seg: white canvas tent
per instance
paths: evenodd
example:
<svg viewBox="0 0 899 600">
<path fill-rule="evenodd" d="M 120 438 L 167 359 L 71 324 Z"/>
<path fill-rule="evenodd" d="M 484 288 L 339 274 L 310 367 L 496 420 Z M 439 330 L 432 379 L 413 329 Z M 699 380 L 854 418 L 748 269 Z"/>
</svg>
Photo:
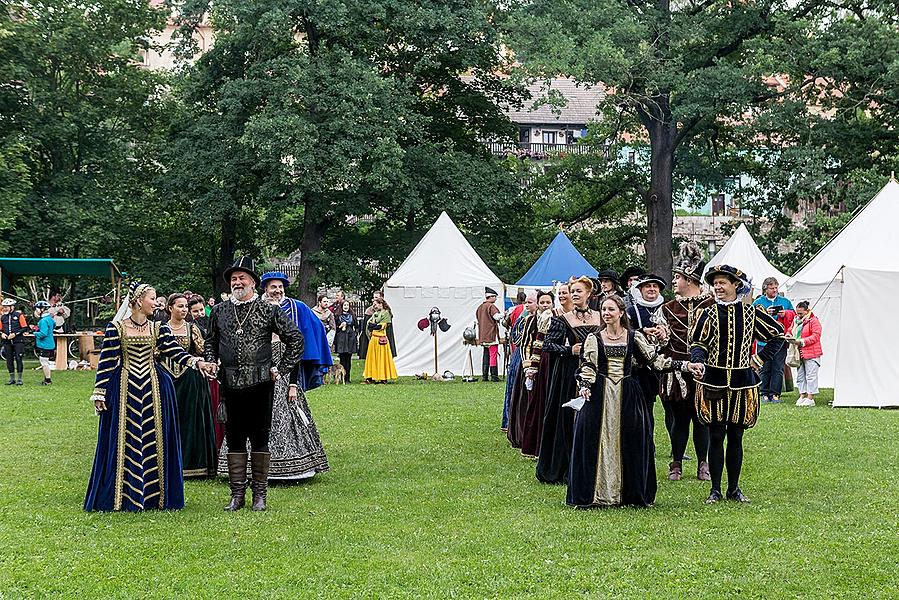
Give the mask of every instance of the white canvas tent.
<svg viewBox="0 0 899 600">
<path fill-rule="evenodd" d="M 714 265 L 726 264 L 740 269 L 752 278 L 753 286 L 753 297 L 762 294 L 762 282 L 768 277 L 775 277 L 781 285 L 787 280 L 787 275 L 780 271 L 769 262 L 758 247 L 745 225 L 741 224 L 725 244 L 708 263 L 703 276 Z"/>
<path fill-rule="evenodd" d="M 867 318 L 857 309 L 871 306 L 871 298 L 899 298 L 899 271 L 878 271 L 845 267 L 843 271 L 841 313 L 838 336 L 839 344 L 836 349 L 834 406 L 873 407 L 899 407 L 899 395 L 896 390 L 899 385 L 899 362 L 893 358 L 893 341 L 899 338 L 899 322 L 891 318 Z"/>
<path fill-rule="evenodd" d="M 899 222 L 899 183 L 892 179 L 853 219 L 850 223 L 795 274 L 786 281 L 786 294 L 794 304 L 801 300 L 809 300 L 822 325 L 822 342 L 824 354 L 818 380 L 822 387 L 840 387 L 834 405 L 848 405 L 849 397 L 855 397 L 866 406 L 875 406 L 873 398 L 860 397 L 863 392 L 853 389 L 852 379 L 841 380 L 837 376 L 836 367 L 838 356 L 847 356 L 840 346 L 846 343 L 853 347 L 861 335 L 871 335 L 863 329 L 875 327 L 875 322 L 870 318 L 872 302 L 875 298 L 889 298 L 888 293 L 874 292 L 865 301 L 852 291 L 846 296 L 844 278 L 847 271 L 853 269 L 899 273 L 899 236 L 895 231 L 895 223 Z M 887 346 L 889 339 L 883 336 L 877 348 L 882 362 L 888 361 L 892 351 Z M 840 315 L 851 316 L 852 322 L 843 327 Z M 887 383 L 897 389 L 899 378 Z M 876 321 L 876 327 L 880 329 L 882 322 Z M 884 376 L 890 370 L 884 366 Z"/>
<path fill-rule="evenodd" d="M 471 373 L 468 363 L 468 353 L 470 348 L 475 376 L 481 374 L 482 350 L 477 347 L 463 346 L 463 330 L 474 323 L 476 310 L 483 301 L 485 285 L 498 291 L 497 307 L 502 311 L 503 286 L 500 280 L 477 254 L 447 214 L 443 212 L 434 224 L 387 282 L 383 293 L 394 314 L 393 324 L 397 347 L 396 367 L 399 375 L 413 375 L 425 372 L 434 374 L 434 350 L 433 339 L 428 330 L 420 331 L 417 326 L 419 320 L 426 317 L 433 306 L 438 307 L 451 326 L 448 332 L 438 332 L 438 368 L 440 372 L 449 370 L 458 375 Z"/>
</svg>

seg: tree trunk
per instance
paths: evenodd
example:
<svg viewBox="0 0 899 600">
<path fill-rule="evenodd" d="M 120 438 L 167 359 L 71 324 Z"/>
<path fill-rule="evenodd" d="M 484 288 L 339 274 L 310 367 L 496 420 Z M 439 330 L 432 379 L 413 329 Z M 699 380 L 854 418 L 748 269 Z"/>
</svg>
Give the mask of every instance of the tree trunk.
<svg viewBox="0 0 899 600">
<path fill-rule="evenodd" d="M 237 224 L 236 218 L 232 215 L 224 215 L 221 225 L 221 232 L 218 261 L 213 271 L 213 288 L 216 299 L 218 301 L 220 293 L 230 293 L 230 286 L 223 280 L 223 274 L 235 261 L 235 247 Z"/>
<path fill-rule="evenodd" d="M 301 240 L 299 277 L 297 282 L 299 299 L 311 307 L 315 307 L 317 290 L 312 287 L 312 281 L 316 271 L 313 261 L 315 255 L 321 250 L 324 234 L 327 224 L 327 220 L 316 215 L 312 207 L 313 201 L 307 200 L 304 207 L 303 235 Z"/>
<path fill-rule="evenodd" d="M 671 282 L 673 262 L 672 254 L 673 226 L 673 176 L 675 141 L 677 133 L 676 124 L 657 119 L 648 126 L 651 150 L 650 166 L 651 172 L 650 187 L 645 198 L 647 214 L 647 233 L 645 248 L 649 271 Z"/>
</svg>

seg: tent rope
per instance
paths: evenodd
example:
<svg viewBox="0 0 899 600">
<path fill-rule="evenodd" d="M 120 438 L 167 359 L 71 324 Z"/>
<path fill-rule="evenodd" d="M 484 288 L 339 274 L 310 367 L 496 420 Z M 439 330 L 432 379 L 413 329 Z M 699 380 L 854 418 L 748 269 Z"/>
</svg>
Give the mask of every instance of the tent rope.
<svg viewBox="0 0 899 600">
<path fill-rule="evenodd" d="M 824 289 L 812 305 L 809 310 L 813 312 L 817 305 L 829 289 L 838 276 L 842 273 L 844 266 L 843 265 L 835 274 L 831 280 Z"/>
</svg>

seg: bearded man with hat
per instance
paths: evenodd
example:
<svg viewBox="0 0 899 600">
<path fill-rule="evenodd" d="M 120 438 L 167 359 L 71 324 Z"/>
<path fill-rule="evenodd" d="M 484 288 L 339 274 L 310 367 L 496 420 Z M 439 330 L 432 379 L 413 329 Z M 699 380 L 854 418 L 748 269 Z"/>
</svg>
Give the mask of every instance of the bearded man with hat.
<svg viewBox="0 0 899 600">
<path fill-rule="evenodd" d="M 774 357 L 785 343 L 783 327 L 760 307 L 742 301 L 752 290 L 751 280 L 742 270 L 723 264 L 711 267 L 704 280 L 713 287 L 716 303 L 702 310 L 693 325 L 691 336 L 691 362 L 703 364 L 694 374 L 698 376 L 695 403 L 699 421 L 709 425 L 710 439 L 709 459 L 712 488 L 706 503 L 713 504 L 722 500 L 721 479 L 726 464 L 728 476 L 727 499 L 745 503 L 749 501 L 738 486 L 743 459 L 742 437 L 745 430 L 754 426 L 758 419 L 760 378 L 758 372 L 764 363 Z M 751 354 L 756 341 L 766 342 L 758 354 Z M 725 459 L 725 437 L 727 446 Z"/>
<path fill-rule="evenodd" d="M 2 302 L 2 314 L 0 314 L 0 338 L 5 355 L 9 374 L 7 385 L 23 385 L 22 377 L 24 368 L 23 360 L 24 354 L 24 334 L 29 330 L 26 318 L 22 312 L 15 310 L 15 300 L 11 298 L 5 298 Z"/>
<path fill-rule="evenodd" d="M 322 322 L 307 305 L 299 300 L 288 297 L 285 292 L 289 284 L 288 275 L 279 271 L 268 271 L 261 276 L 261 285 L 265 296 L 283 310 L 297 326 L 302 334 L 304 342 L 304 351 L 301 359 L 298 383 L 303 391 L 309 391 L 322 385 L 324 376 L 333 364 L 325 330 Z"/>
<path fill-rule="evenodd" d="M 204 353 L 207 362 L 219 363 L 219 377 L 223 399 L 227 410 L 226 439 L 230 450 L 227 455 L 231 499 L 225 510 L 234 511 L 244 507 L 248 458 L 251 466 L 253 499 L 252 509 L 256 511 L 265 510 L 270 462 L 269 441 L 272 417 L 274 383 L 287 376 L 290 385 L 298 385 L 298 367 L 304 348 L 303 337 L 296 325 L 283 310 L 267 301 L 256 292 L 260 279 L 252 259 L 243 256 L 224 272 L 225 281 L 230 285 L 231 294 L 227 301 L 214 305 L 210 315 Z M 273 363 L 272 334 L 277 335 L 285 347 L 278 364 Z M 252 449 L 250 456 L 245 450 L 248 440 Z"/>
<path fill-rule="evenodd" d="M 478 328 L 478 336 L 477 343 L 483 347 L 482 376 L 484 382 L 490 381 L 499 382 L 498 371 L 499 325 L 502 315 L 496 304 L 498 293 L 490 287 L 485 287 L 485 299 L 476 312 L 476 317 Z"/>
<path fill-rule="evenodd" d="M 666 332 L 666 342 L 661 349 L 662 354 L 675 360 L 690 360 L 690 333 L 697 317 L 702 310 L 714 304 L 712 294 L 702 289 L 702 277 L 706 265 L 698 245 L 694 242 L 683 242 L 674 261 L 673 277 L 674 299 L 664 303 L 653 316 L 653 321 Z M 661 377 L 660 395 L 672 448 L 672 461 L 669 465 L 668 480 L 679 481 L 683 475 L 683 463 L 692 423 L 693 429 L 693 442 L 697 464 L 697 480 L 711 481 L 707 459 L 709 442 L 708 426 L 698 420 L 695 405 L 696 383 L 690 372 L 664 372 Z"/>
</svg>

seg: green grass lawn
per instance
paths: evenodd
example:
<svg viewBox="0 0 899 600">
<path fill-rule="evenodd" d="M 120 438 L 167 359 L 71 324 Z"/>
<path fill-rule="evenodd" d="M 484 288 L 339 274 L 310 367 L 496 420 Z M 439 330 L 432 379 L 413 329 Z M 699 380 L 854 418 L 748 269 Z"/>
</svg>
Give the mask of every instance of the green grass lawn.
<svg viewBox="0 0 899 600">
<path fill-rule="evenodd" d="M 660 482 L 655 508 L 575 511 L 563 505 L 565 488 L 540 485 L 533 476 L 534 463 L 509 448 L 499 426 L 503 387 L 499 384 L 406 382 L 387 386 L 327 386 L 308 395 L 333 470 L 301 485 L 273 487 L 267 513 L 223 513 L 228 494 L 224 481 L 187 482 L 187 508 L 175 513 L 87 514 L 81 508 L 94 450 L 97 423 L 88 399 L 92 373 L 55 373 L 53 388 L 38 387 L 39 375 L 30 370 L 23 388 L 0 387 L 0 598 L 52 596 L 71 598 L 241 597 L 340 598 L 635 598 L 740 597 L 895 598 L 899 539 L 899 444 L 899 411 L 827 408 L 797 409 L 791 403 L 763 407 L 758 426 L 747 433 L 743 488 L 754 504 L 705 506 L 708 485 L 695 481 L 695 462 L 686 463 L 687 480 L 672 484 L 665 479 L 668 445 L 657 406 L 657 466 Z"/>
</svg>

